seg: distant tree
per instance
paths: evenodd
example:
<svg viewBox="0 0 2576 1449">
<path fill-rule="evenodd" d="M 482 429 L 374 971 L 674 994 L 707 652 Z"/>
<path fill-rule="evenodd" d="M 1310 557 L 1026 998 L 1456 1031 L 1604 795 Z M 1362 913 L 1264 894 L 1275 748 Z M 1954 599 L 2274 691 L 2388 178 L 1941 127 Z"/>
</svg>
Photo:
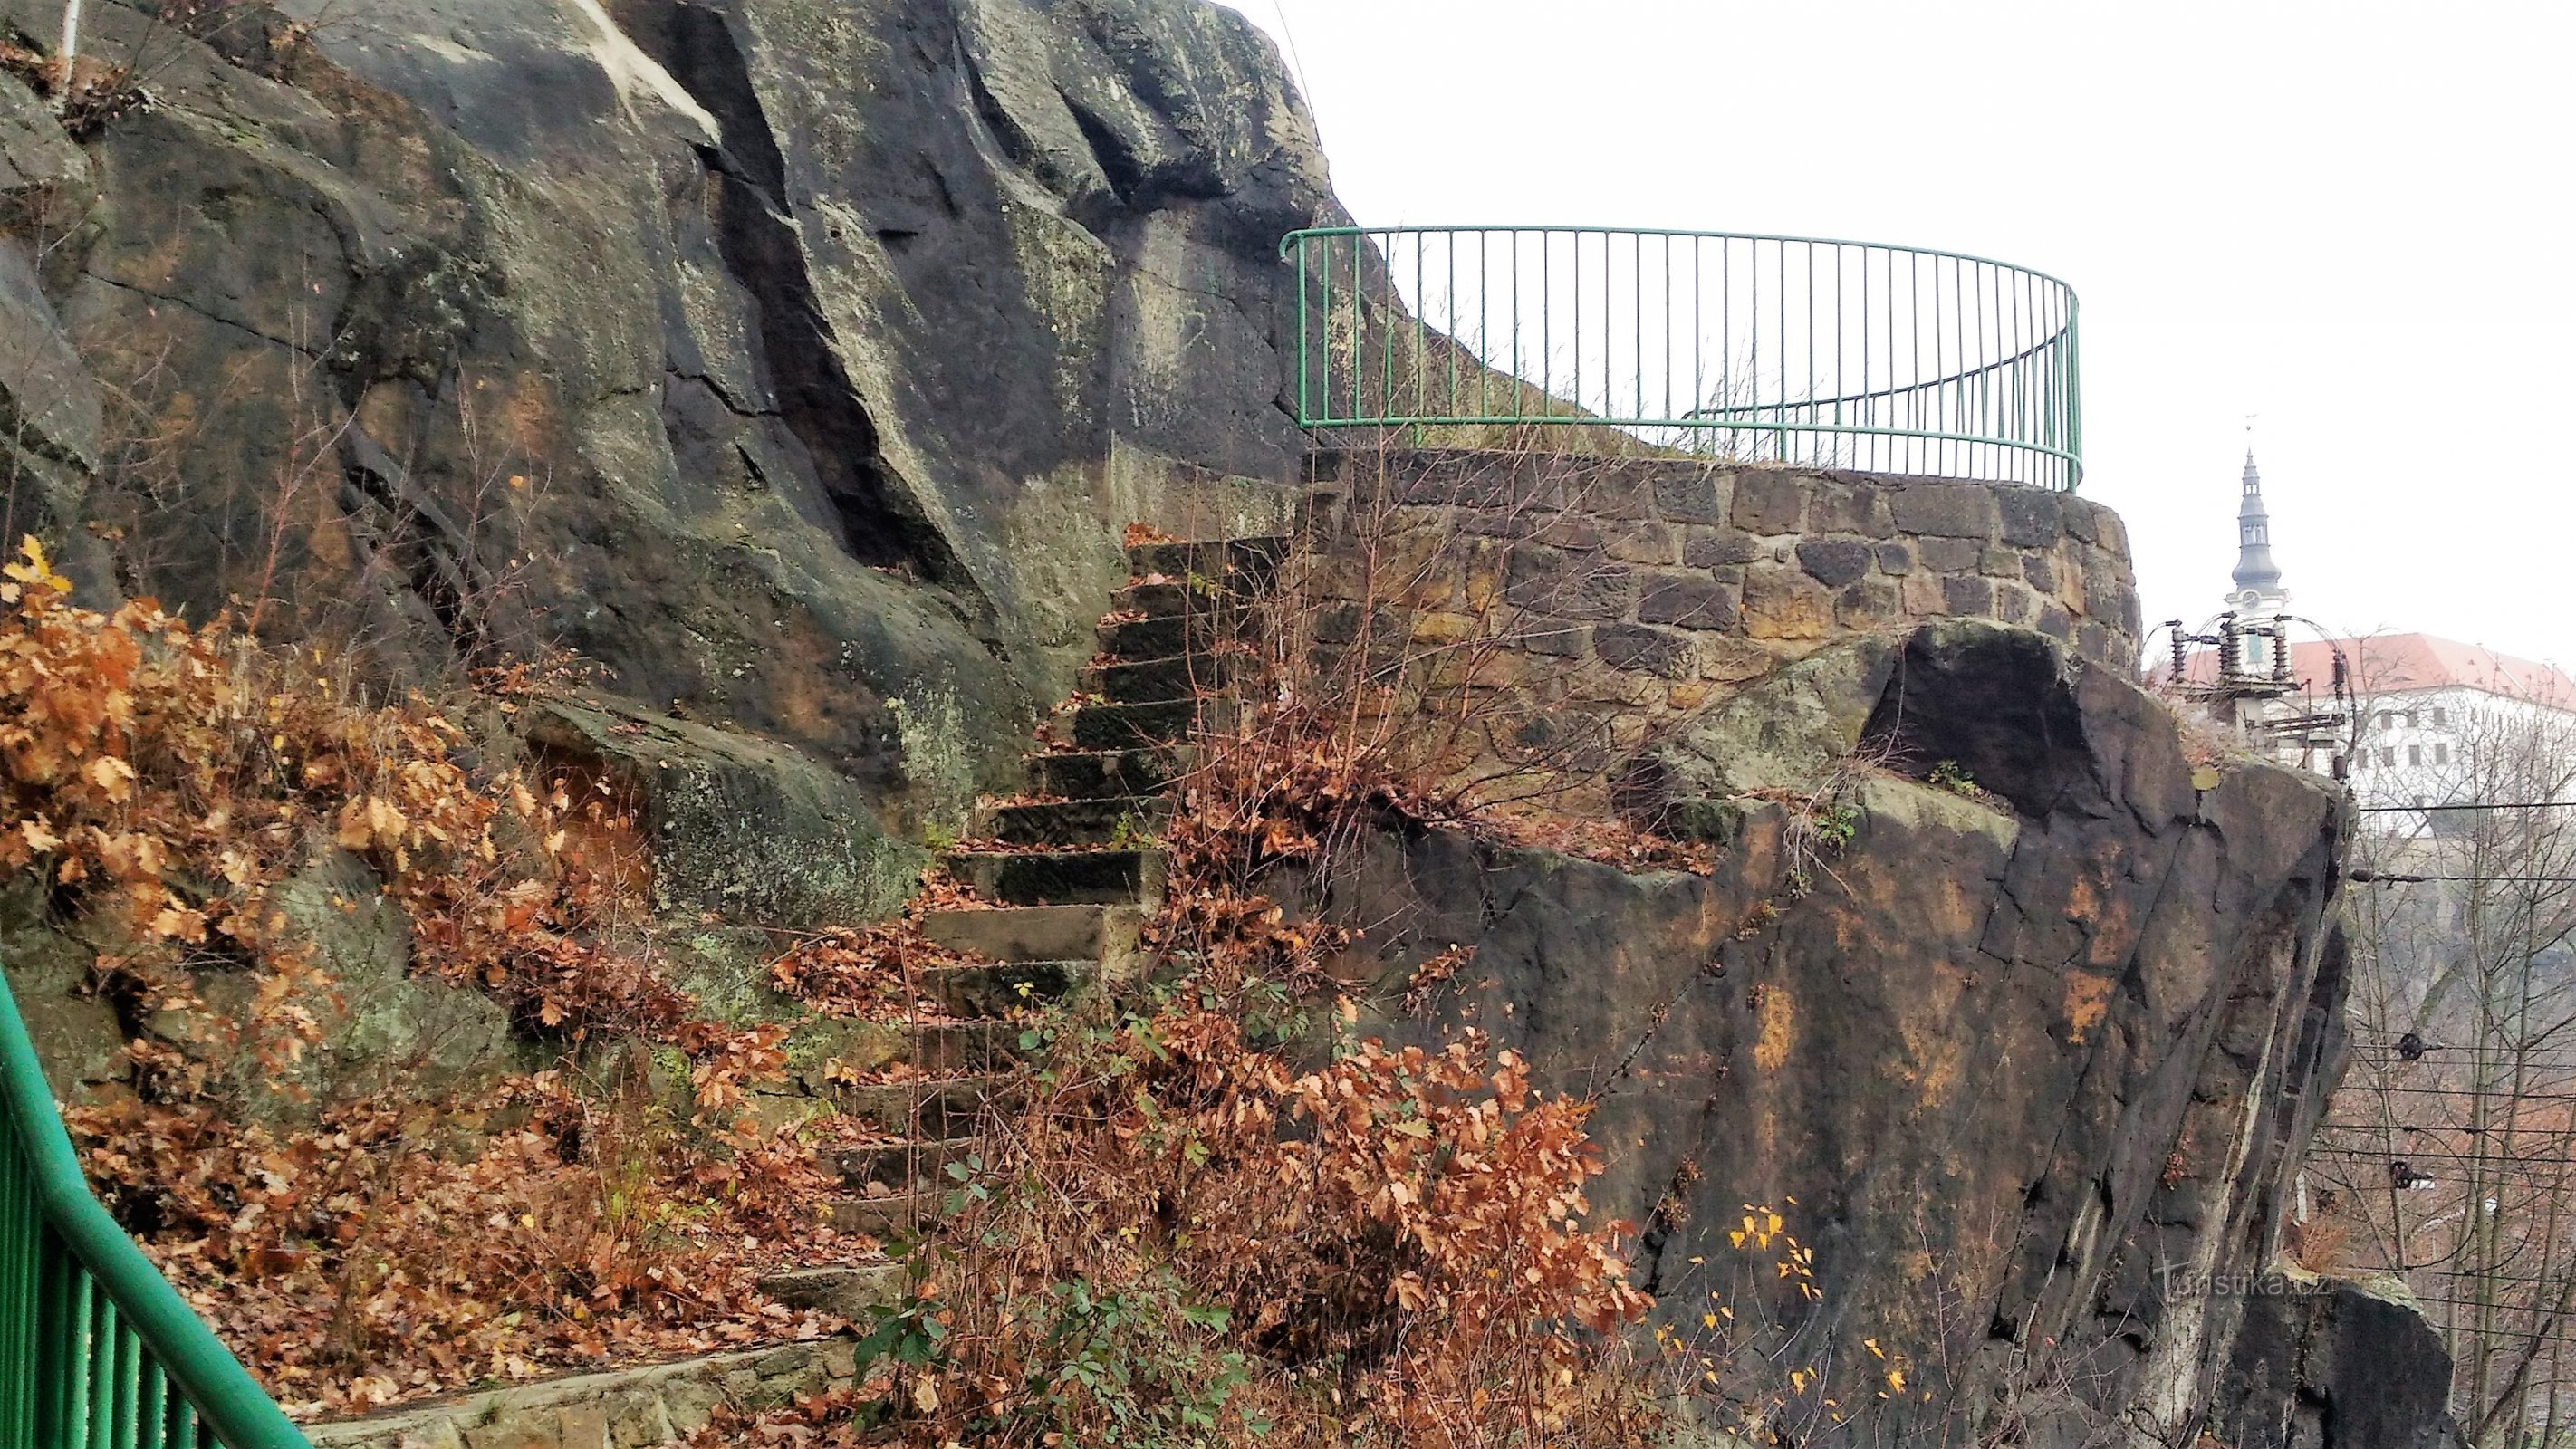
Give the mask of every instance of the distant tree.
<svg viewBox="0 0 2576 1449">
<path fill-rule="evenodd" d="M 2576 798 L 2576 719 L 2501 697 L 2488 704 L 2454 710 L 2448 762 L 2433 775 L 2439 794 L 2415 803 L 2489 808 L 2372 811 L 2352 863 L 2381 879 L 2356 886 L 2350 896 L 2355 1057 L 2331 1105 L 2311 1168 L 2309 1210 L 2340 1221 L 2352 1267 L 2401 1273 L 2455 1355 L 2453 1406 L 2468 1442 L 2480 1446 L 2561 1445 L 2576 1432 L 2576 1170 L 2576 810 L 2544 803 Z"/>
</svg>

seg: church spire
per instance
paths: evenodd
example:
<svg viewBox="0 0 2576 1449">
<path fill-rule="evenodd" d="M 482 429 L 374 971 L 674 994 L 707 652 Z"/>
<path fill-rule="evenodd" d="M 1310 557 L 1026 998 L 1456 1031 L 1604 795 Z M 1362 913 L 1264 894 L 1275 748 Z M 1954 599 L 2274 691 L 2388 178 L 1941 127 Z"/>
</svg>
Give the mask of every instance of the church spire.
<svg viewBox="0 0 2576 1449">
<path fill-rule="evenodd" d="M 2281 572 L 2270 553 L 2268 513 L 2260 490 L 2260 481 L 2253 455 L 2249 448 L 2242 478 L 2243 489 L 2239 515 L 2240 556 L 2232 576 L 2239 592 L 2260 595 L 2280 595 Z"/>
</svg>

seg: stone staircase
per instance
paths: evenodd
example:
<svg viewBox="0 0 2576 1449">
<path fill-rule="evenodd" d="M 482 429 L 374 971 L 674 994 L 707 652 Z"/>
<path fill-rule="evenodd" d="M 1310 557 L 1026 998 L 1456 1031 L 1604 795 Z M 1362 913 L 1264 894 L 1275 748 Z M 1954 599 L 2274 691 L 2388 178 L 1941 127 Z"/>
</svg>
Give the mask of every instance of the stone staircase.
<svg viewBox="0 0 2576 1449">
<path fill-rule="evenodd" d="M 979 805 L 970 839 L 940 859 L 947 874 L 972 890 L 979 904 L 925 912 L 918 922 L 927 939 L 976 963 L 926 968 L 918 992 L 957 1020 L 913 1026 L 909 1061 L 918 1079 L 836 1087 L 836 1105 L 894 1134 L 895 1143 L 835 1151 L 825 1161 L 851 1194 L 833 1205 L 833 1227 L 892 1240 L 933 1229 L 955 1181 L 946 1168 L 971 1156 L 975 1121 L 988 1106 L 1005 1105 L 1022 1056 L 1013 1009 L 1068 1001 L 1140 970 L 1139 928 L 1160 902 L 1166 863 L 1158 841 L 1173 806 L 1165 790 L 1189 765 L 1188 737 L 1206 709 L 1227 708 L 1224 693 L 1256 664 L 1237 644 L 1250 634 L 1248 602 L 1268 585 L 1285 545 L 1279 538 L 1141 544 L 1127 550 L 1132 577 L 1098 627 L 1099 653 L 1028 759 L 1031 795 Z M 856 1314 L 897 1290 L 901 1270 L 892 1263 L 801 1270 L 765 1279 L 763 1289 L 786 1303 Z"/>
</svg>

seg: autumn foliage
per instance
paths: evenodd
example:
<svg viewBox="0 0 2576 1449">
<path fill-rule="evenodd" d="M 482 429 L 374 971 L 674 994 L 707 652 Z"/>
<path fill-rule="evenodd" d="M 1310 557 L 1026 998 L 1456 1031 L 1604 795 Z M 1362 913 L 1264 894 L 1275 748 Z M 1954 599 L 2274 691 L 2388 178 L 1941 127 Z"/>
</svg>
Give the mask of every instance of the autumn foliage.
<svg viewBox="0 0 2576 1449">
<path fill-rule="evenodd" d="M 195 628 L 146 601 L 84 611 L 31 538 L 0 584 L 0 874 L 34 878 L 62 922 L 99 948 L 92 989 L 114 1007 L 129 1039 L 117 1088 L 66 1114 L 102 1197 L 285 1401 L 316 1406 L 364 1405 L 490 1377 L 522 1377 L 619 1353 L 666 1353 L 821 1331 L 829 1325 L 761 1299 L 751 1284 L 761 1266 L 834 1246 L 813 1224 L 826 1184 L 807 1146 L 736 1121 L 750 1087 L 779 1068 L 778 1027 L 739 1029 L 706 1019 L 660 972 L 617 875 L 584 867 L 563 846 L 595 803 L 493 758 L 491 743 L 419 695 L 363 694 L 326 653 L 267 648 L 220 620 Z M 283 884 L 317 852 L 338 849 L 361 858 L 411 922 L 412 972 L 488 993 L 553 1066 L 441 1097 L 394 1089 L 316 1094 L 313 1060 L 342 1004 L 321 956 L 280 903 Z"/>
</svg>

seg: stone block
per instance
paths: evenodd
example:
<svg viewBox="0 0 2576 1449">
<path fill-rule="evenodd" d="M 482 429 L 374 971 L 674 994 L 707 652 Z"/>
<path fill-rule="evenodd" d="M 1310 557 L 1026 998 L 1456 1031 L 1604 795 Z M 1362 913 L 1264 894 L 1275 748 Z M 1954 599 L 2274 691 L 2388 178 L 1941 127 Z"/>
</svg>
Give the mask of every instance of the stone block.
<svg viewBox="0 0 2576 1449">
<path fill-rule="evenodd" d="M 1669 465 L 1656 472 L 1652 490 L 1657 513 L 1665 521 L 1680 523 L 1716 524 L 1724 517 L 1731 499 L 1730 477 L 1711 468 Z"/>
<path fill-rule="evenodd" d="M 1990 546 L 1982 550 L 1979 560 L 1978 571 L 1989 578 L 2019 580 L 2022 576 L 2020 556 L 2011 549 L 1999 546 Z"/>
<path fill-rule="evenodd" d="M 1804 570 L 1820 583 L 1830 588 L 1840 588 L 1858 580 L 1869 572 L 1875 560 L 1875 550 L 1869 543 L 1854 539 L 1808 539 L 1798 543 L 1794 552 Z"/>
<path fill-rule="evenodd" d="M 1522 510 L 1454 509 L 1454 526 L 1459 533 L 1472 536 L 1517 539 L 1533 537 L 1559 515 Z"/>
<path fill-rule="evenodd" d="M 1721 683 L 1735 683 L 1760 677 L 1777 667 L 1778 661 L 1770 652 L 1735 635 L 1710 632 L 1696 637 L 1697 673 L 1701 679 Z"/>
<path fill-rule="evenodd" d="M 2111 632 L 2100 623 L 2087 619 L 2077 626 L 2076 647 L 2080 654 L 2097 661 L 2111 662 L 2117 651 L 2113 648 Z"/>
<path fill-rule="evenodd" d="M 1906 616 L 1921 618 L 1937 617 L 1946 612 L 1942 576 L 1926 571 L 1917 571 L 1904 576 L 1901 582 L 1901 607 Z"/>
<path fill-rule="evenodd" d="M 1640 573 L 1637 618 L 1646 623 L 1713 629 L 1733 629 L 1738 623 L 1737 590 L 1704 572 L 1656 570 Z"/>
<path fill-rule="evenodd" d="M 1516 622 L 1509 637 L 1529 654 L 1554 657 L 1582 657 L 1590 652 L 1591 626 L 1550 619 L 1529 619 Z"/>
<path fill-rule="evenodd" d="M 2039 631 L 2063 642 L 2071 642 L 2075 633 L 2073 618 L 2062 605 L 2054 602 L 2043 602 L 2040 607 L 2036 626 Z"/>
<path fill-rule="evenodd" d="M 602 1404 L 594 1403 L 565 1406 L 557 1413 L 557 1434 L 562 1449 L 614 1449 L 611 1436 L 609 1415 Z"/>
<path fill-rule="evenodd" d="M 1885 538 L 1894 532 L 1894 524 L 1881 489 L 1871 484 L 1829 480 L 1820 483 L 1811 491 L 1806 522 L 1807 531 L 1818 533 L 1855 533 L 1875 539 Z"/>
<path fill-rule="evenodd" d="M 1894 490 L 1887 499 L 1897 529 L 1917 535 L 1980 539 L 1990 539 L 1998 532 L 1999 521 L 1994 488 L 1971 484 L 1916 484 Z"/>
<path fill-rule="evenodd" d="M 1427 611 L 1413 616 L 1410 641 L 1415 645 L 1433 646 L 1453 644 L 1477 637 L 1482 631 L 1482 621 L 1472 616 L 1444 611 Z"/>
<path fill-rule="evenodd" d="M 1772 535 L 1798 532 L 1803 526 L 1805 491 L 1801 475 L 1784 470 L 1746 469 L 1734 474 L 1731 520 L 1739 528 L 1754 534 Z"/>
<path fill-rule="evenodd" d="M 506 1416 L 492 1423 L 468 1427 L 463 1434 L 466 1449 L 563 1449 L 555 1420 L 551 1415 Z"/>
<path fill-rule="evenodd" d="M 1758 539 L 1735 529 L 1693 527 L 1685 530 L 1682 563 L 1697 568 L 1713 568 L 1750 563 L 1765 557 L 1767 551 Z"/>
<path fill-rule="evenodd" d="M 2015 486 L 1995 488 L 1995 499 L 2000 517 L 2003 542 L 2019 547 L 2045 548 L 2053 545 L 2063 537 L 2066 529 L 2061 503 L 2064 495 L 2049 489 Z"/>
<path fill-rule="evenodd" d="M 1973 571 L 1983 552 L 1982 546 L 1974 540 L 1942 537 L 1933 537 L 1916 540 L 1915 548 L 1921 566 L 1937 573 L 1955 573 Z"/>
<path fill-rule="evenodd" d="M 1804 573 L 1780 567 L 1749 568 L 1743 588 L 1741 608 L 1744 633 L 1755 639 L 1823 639 L 1831 633 L 1833 601 L 1831 594 Z"/>
<path fill-rule="evenodd" d="M 1943 608 L 1951 615 L 1984 617 L 1990 614 L 1994 604 L 1993 582 L 1983 577 L 1953 575 L 1942 578 Z"/>
<path fill-rule="evenodd" d="M 610 1435 L 615 1449 L 638 1449 L 665 1444 L 681 1436 L 665 1409 L 661 1396 L 651 1390 L 640 1388 L 615 1394 L 608 1402 Z"/>
<path fill-rule="evenodd" d="M 1603 524 L 1600 529 L 1603 551 L 1611 558 L 1625 562 L 1652 565 L 1673 565 L 1681 562 L 1681 539 L 1676 528 L 1659 522 L 1615 520 Z"/>
<path fill-rule="evenodd" d="M 2027 585 L 2017 581 L 2003 581 L 1992 584 L 1994 598 L 1993 617 L 2005 623 L 2026 627 L 2034 623 L 2038 615 L 2039 602 Z"/>
<path fill-rule="evenodd" d="M 2054 558 L 2044 554 L 2028 554 L 2022 556 L 2021 562 L 2024 582 L 2041 594 L 2054 594 L 2058 587 L 2058 568 Z"/>
<path fill-rule="evenodd" d="M 1873 578 L 1858 581 L 1845 588 L 1836 601 L 1836 622 L 1844 628 L 1856 630 L 1872 629 L 1902 616 L 1900 589 L 1895 581 Z"/>
<path fill-rule="evenodd" d="M 1629 568 L 1594 555 L 1533 546 L 1515 550 L 1508 563 L 1505 597 L 1513 605 L 1561 618 L 1575 620 L 1605 620 L 1626 617 L 1632 605 L 1634 590 Z"/>
<path fill-rule="evenodd" d="M 1875 556 L 1877 566 L 1882 572 L 1893 575 L 1901 575 L 1910 572 L 1914 566 L 1915 556 L 1913 546 L 1905 542 L 1892 540 L 1876 545 Z"/>
<path fill-rule="evenodd" d="M 1530 536 L 1539 543 L 1566 549 L 1595 549 L 1601 546 L 1601 532 L 1597 521 L 1590 515 L 1578 512 L 1562 512 L 1545 516 L 1545 523 Z"/>
<path fill-rule="evenodd" d="M 1679 711 L 1697 709 L 1708 703 L 1716 690 L 1712 683 L 1694 681 L 1673 684 L 1668 691 L 1665 702 L 1669 708 Z"/>
<path fill-rule="evenodd" d="M 1668 678 L 1686 677 L 1691 671 L 1692 653 L 1688 637 L 1665 629 L 1633 624 L 1610 624 L 1597 627 L 1593 634 L 1594 653 L 1606 666 L 1625 671 L 1640 671 Z"/>
<path fill-rule="evenodd" d="M 1641 520 L 1653 517 L 1650 465 L 1611 463 L 1564 477 L 1568 509 L 1605 519 Z"/>
<path fill-rule="evenodd" d="M 722 1398 L 713 1386 L 696 1380 L 673 1380 L 662 1390 L 660 1406 L 675 1435 L 685 1437 L 708 1424 Z"/>
<path fill-rule="evenodd" d="M 424 1422 L 405 1429 L 393 1440 L 393 1449 L 464 1449 L 464 1441 L 453 1418 L 438 1414 Z"/>
</svg>

